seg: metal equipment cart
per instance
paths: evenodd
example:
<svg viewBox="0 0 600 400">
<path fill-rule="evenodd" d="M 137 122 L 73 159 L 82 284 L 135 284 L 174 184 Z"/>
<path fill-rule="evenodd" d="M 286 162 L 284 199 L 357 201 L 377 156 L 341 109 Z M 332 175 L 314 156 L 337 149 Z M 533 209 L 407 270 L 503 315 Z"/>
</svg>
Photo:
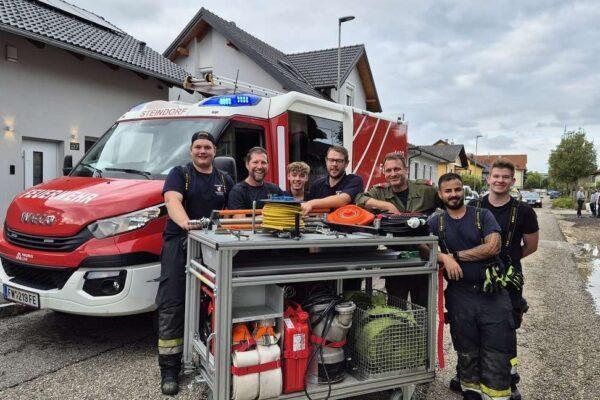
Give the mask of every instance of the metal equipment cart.
<svg viewBox="0 0 600 400">
<path fill-rule="evenodd" d="M 231 365 L 232 323 L 283 316 L 283 292 L 279 284 L 301 282 L 337 280 L 339 292 L 342 279 L 424 274 L 428 276 L 429 287 L 428 304 L 424 320 L 426 327 L 424 334 L 425 348 L 423 366 L 417 370 L 366 379 L 348 374 L 343 381 L 332 385 L 331 400 L 394 389 L 402 389 L 402 398 L 397 390 L 392 399 L 411 399 L 416 384 L 433 381 L 435 374 L 435 343 L 437 280 L 436 254 L 437 240 L 436 236 L 403 237 L 377 236 L 362 233 L 346 234 L 326 234 L 310 233 L 296 239 L 275 237 L 269 234 L 253 233 L 235 234 L 196 230 L 188 235 L 188 255 L 185 314 L 184 363 L 186 370 L 197 371 L 210 390 L 209 398 L 224 400 L 231 399 Z M 212 332 L 204 343 L 199 336 L 199 318 L 201 285 L 207 285 L 214 293 L 215 318 Z M 400 259 L 397 253 L 379 246 L 404 246 L 430 243 L 429 261 L 422 261 L 418 258 Z M 307 389 L 313 399 L 324 399 L 327 395 L 328 385 L 308 384 Z M 281 394 L 280 399 L 304 399 L 304 392 Z M 265 258 L 265 252 L 272 255 Z"/>
</svg>

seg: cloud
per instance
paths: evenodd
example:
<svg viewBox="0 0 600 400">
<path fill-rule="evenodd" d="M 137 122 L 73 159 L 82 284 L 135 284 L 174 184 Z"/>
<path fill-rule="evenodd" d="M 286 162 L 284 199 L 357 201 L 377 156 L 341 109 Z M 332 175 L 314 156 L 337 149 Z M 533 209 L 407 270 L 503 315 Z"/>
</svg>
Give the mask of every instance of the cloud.
<svg viewBox="0 0 600 400">
<path fill-rule="evenodd" d="M 557 144 L 564 129 L 586 128 L 589 138 L 600 142 L 600 70 L 596 67 L 600 62 L 600 6 L 594 0 L 584 1 L 537 0 L 493 2 L 413 0 L 402 1 L 384 0 L 375 2 L 333 0 L 328 2 L 309 0 L 291 2 L 231 0 L 227 2 L 209 0 L 200 2 L 188 0 L 126 2 L 122 0 L 72 0 L 76 4 L 101 16 L 158 51 L 163 51 L 180 32 L 199 9 L 203 6 L 284 52 L 293 52 L 337 47 L 337 17 L 355 14 L 356 20 L 342 24 L 342 44 L 365 43 L 380 99 L 386 115 L 394 117 L 404 114 L 409 124 L 409 140 L 416 144 L 430 144 L 440 138 L 451 138 L 466 145 L 468 152 L 475 152 L 475 136 L 484 135 L 479 141 L 479 153 L 528 153 L 528 169 L 546 171 L 549 152 Z"/>
</svg>

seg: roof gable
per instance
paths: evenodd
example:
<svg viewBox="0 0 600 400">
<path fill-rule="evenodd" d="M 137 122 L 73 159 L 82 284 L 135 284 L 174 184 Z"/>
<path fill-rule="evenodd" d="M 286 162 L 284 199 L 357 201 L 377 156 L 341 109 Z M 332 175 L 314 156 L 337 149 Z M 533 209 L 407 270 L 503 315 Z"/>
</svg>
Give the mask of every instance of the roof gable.
<svg viewBox="0 0 600 400">
<path fill-rule="evenodd" d="M 187 75 L 186 71 L 160 54 L 108 22 L 101 17 L 60 0 L 55 0 L 56 6 L 28 0 L 14 0 L 0 3 L 0 29 L 36 41 L 64 49 L 160 79 L 168 83 L 181 86 Z"/>
<path fill-rule="evenodd" d="M 438 144 L 436 145 L 420 146 L 420 148 L 441 158 L 449 162 L 454 162 L 458 159 L 460 159 L 461 164 L 464 168 L 468 166 L 468 162 L 466 153 L 463 145 L 449 144 Z"/>
<path fill-rule="evenodd" d="M 190 33 L 200 30 L 205 24 L 214 29 L 230 41 L 232 45 L 249 57 L 271 75 L 287 89 L 297 91 L 320 98 L 325 97 L 311 85 L 294 66 L 284 53 L 237 27 L 235 23 L 226 21 L 204 8 L 200 10 L 165 51 L 163 55 L 173 61 L 178 55 L 178 48 L 187 46 L 196 35 Z"/>
</svg>

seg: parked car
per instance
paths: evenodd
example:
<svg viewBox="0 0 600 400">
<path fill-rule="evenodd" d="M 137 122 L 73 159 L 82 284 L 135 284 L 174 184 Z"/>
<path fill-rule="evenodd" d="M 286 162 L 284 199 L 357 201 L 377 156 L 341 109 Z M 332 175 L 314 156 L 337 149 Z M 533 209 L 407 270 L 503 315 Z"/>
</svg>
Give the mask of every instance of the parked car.
<svg viewBox="0 0 600 400">
<path fill-rule="evenodd" d="M 522 201 L 525 202 L 533 207 L 537 207 L 542 208 L 542 200 L 538 192 L 522 192 Z"/>
<path fill-rule="evenodd" d="M 513 187 L 510 192 L 510 195 L 514 198 L 520 201 L 521 199 L 522 201 L 522 195 L 519 189 Z"/>
<path fill-rule="evenodd" d="M 475 190 L 471 189 L 469 185 L 463 185 L 464 194 L 465 198 L 465 203 L 467 204 L 472 200 L 477 200 L 479 199 L 479 195 Z"/>
<path fill-rule="evenodd" d="M 549 193 L 548 194 L 550 199 L 555 199 L 559 197 L 559 192 L 555 190 L 551 190 L 547 192 Z"/>
</svg>

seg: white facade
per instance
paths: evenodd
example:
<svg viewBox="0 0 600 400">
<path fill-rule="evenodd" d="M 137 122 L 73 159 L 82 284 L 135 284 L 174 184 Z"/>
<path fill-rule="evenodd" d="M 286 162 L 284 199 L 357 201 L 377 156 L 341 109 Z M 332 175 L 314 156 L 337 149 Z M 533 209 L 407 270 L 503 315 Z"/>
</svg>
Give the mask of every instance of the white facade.
<svg viewBox="0 0 600 400">
<path fill-rule="evenodd" d="M 249 57 L 229 43 L 225 37 L 214 29 L 210 29 L 201 39 L 195 38 L 190 42 L 187 48 L 189 55 L 185 56 L 179 55 L 174 62 L 199 79 L 203 73 L 210 71 L 214 75 L 234 80 L 237 75 L 238 81 L 285 93 L 290 91 Z M 345 82 L 341 85 L 342 90 L 339 104 L 350 105 L 365 111 L 367 106 L 364 88 L 357 67 L 354 67 Z M 191 94 L 179 88 L 171 88 L 168 99 L 192 102 L 196 102 L 202 99 L 201 95 L 197 93 Z M 332 88 L 331 95 L 333 100 L 337 102 L 337 91 Z M 348 104 L 349 99 L 352 104 Z"/>
<path fill-rule="evenodd" d="M 174 62 L 196 77 L 201 77 L 203 72 L 211 71 L 215 75 L 235 80 L 239 68 L 238 81 L 252 84 L 281 92 L 287 92 L 280 83 L 246 55 L 232 46 L 228 45 L 228 40 L 216 30 L 212 29 L 199 40 L 195 37 L 188 46 L 189 56 L 177 56 Z M 179 88 L 171 88 L 170 93 L 170 100 L 199 101 L 202 97 L 196 93 L 192 95 Z"/>
<path fill-rule="evenodd" d="M 439 159 L 424 154 L 419 155 L 411 156 L 409 163 L 409 180 L 430 180 L 434 183 L 437 183 L 438 177 L 438 167 Z"/>
<path fill-rule="evenodd" d="M 168 99 L 168 88 L 153 78 L 143 79 L 131 71 L 122 68 L 115 70 L 100 62 L 89 58 L 79 59 L 65 51 L 48 45 L 41 49 L 19 36 L 0 31 L 0 186 L 0 223 L 4 222 L 4 216 L 12 198 L 41 176 L 44 181 L 61 175 L 64 155 L 72 155 L 74 164 L 84 155 L 86 138 L 92 141 L 98 138 L 125 112 L 135 105 L 152 99 Z M 9 47 L 17 50 L 17 62 L 7 61 L 7 51 Z M 79 143 L 79 150 L 70 150 L 70 142 Z"/>
</svg>

